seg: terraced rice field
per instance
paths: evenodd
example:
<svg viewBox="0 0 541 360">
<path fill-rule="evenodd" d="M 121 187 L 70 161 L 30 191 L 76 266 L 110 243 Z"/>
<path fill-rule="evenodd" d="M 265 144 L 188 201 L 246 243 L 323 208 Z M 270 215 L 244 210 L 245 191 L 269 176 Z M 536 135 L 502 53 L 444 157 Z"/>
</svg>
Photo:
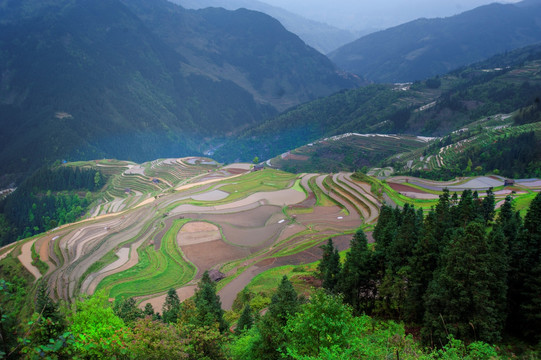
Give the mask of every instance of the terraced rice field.
<svg viewBox="0 0 541 360">
<path fill-rule="evenodd" d="M 2 250 L 2 256 L 16 256 L 35 278 L 44 276 L 55 298 L 73 300 L 81 294 L 103 291 L 111 298 L 136 297 L 141 307 L 149 301 L 159 312 L 168 288 L 175 288 L 182 298 L 190 297 L 199 278 L 206 269 L 218 269 L 227 277 L 218 284 L 225 309 L 231 305 L 236 295 L 255 276 L 263 271 L 277 266 L 302 264 L 316 261 L 320 255 L 319 246 L 331 236 L 342 249 L 347 248 L 352 233 L 361 226 L 369 230 L 377 220 L 383 199 L 381 191 L 373 194 L 374 184 L 356 180 L 350 173 L 320 174 L 315 173 L 298 175 L 267 169 L 251 173 L 247 164 L 232 165 L 221 169 L 203 158 L 161 160 L 141 165 L 125 162 L 98 164 L 115 174 L 106 192 L 116 199 L 102 205 L 100 211 L 88 219 L 62 227 Z M 473 182 L 437 184 L 410 178 L 407 186 L 402 178 L 394 178 L 394 183 L 409 187 L 418 195 L 424 186 L 427 194 L 437 198 L 438 191 L 428 191 L 428 186 L 464 186 Z M 382 184 L 388 196 L 417 204 L 421 199 L 401 195 L 387 184 Z M 49 268 L 44 274 L 31 264 L 32 249 Z M 134 192 L 122 197 L 114 190 L 129 180 Z M 192 177 L 181 178 L 184 167 L 192 169 Z M 533 179 L 521 186 L 539 187 L 539 180 Z M 150 173 L 161 178 L 161 182 L 147 181 Z M 112 205 L 121 200 L 123 206 Z"/>
</svg>

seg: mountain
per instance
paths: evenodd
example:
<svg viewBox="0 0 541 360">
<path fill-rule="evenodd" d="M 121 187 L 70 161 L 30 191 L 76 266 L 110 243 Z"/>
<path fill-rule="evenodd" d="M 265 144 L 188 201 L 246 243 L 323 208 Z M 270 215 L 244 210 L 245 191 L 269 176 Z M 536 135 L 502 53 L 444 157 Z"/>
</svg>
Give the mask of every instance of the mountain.
<svg viewBox="0 0 541 360">
<path fill-rule="evenodd" d="M 514 4 L 499 4 L 495 3 L 477 8 L 451 17 L 430 19 L 420 19 L 382 31 L 367 35 L 330 53 L 329 57 L 343 69 L 363 76 L 369 80 L 380 82 L 402 82 L 420 80 L 439 74 L 443 74 L 458 67 L 476 62 L 496 54 L 536 43 L 541 41 L 541 0 L 530 0 Z"/>
<path fill-rule="evenodd" d="M 328 95 L 341 89 L 355 87 L 359 82 L 358 78 L 338 72 L 334 64 L 326 57 L 307 45 L 295 35 L 287 31 L 278 21 L 263 13 L 242 9 L 230 11 L 219 8 L 209 8 L 198 10 L 188 10 L 163 0 L 158 1 L 140 0 L 122 0 L 153 32 L 171 48 L 186 58 L 191 67 L 185 72 L 202 71 L 216 77 L 233 81 L 251 93 L 258 102 L 270 104 L 280 111 L 304 102 Z"/>
<path fill-rule="evenodd" d="M 352 81 L 340 76 L 329 60 L 283 28 L 277 21 L 264 14 L 243 10 L 232 12 L 221 9 L 198 11 L 187 10 L 166 1 L 70 0 L 24 1 L 0 0 L 0 174 L 24 173 L 58 159 L 83 159 L 113 157 L 142 161 L 154 158 L 200 153 L 204 141 L 261 121 L 283 109 L 355 85 Z"/>
<path fill-rule="evenodd" d="M 354 40 L 359 34 L 355 34 L 347 30 L 337 28 L 324 23 L 308 19 L 278 7 L 272 6 L 263 2 L 252 0 L 171 0 L 172 2 L 177 3 L 186 8 L 193 9 L 200 9 L 210 7 L 219 7 L 231 10 L 236 10 L 240 8 L 244 8 L 262 12 L 279 20 L 286 29 L 297 35 L 307 44 L 324 54 L 326 54 Z"/>
<path fill-rule="evenodd" d="M 227 142 L 215 154 L 215 158 L 222 161 L 250 160 L 256 155 L 261 159 L 267 159 L 323 138 L 351 133 L 407 134 L 429 136 L 443 136 L 482 118 L 502 114 L 507 114 L 531 104 L 537 97 L 541 97 L 541 45 L 535 45 L 509 52 L 447 74 L 411 84 L 374 84 L 358 89 L 340 92 L 296 107 L 262 123 L 248 128 L 239 136 Z"/>
</svg>

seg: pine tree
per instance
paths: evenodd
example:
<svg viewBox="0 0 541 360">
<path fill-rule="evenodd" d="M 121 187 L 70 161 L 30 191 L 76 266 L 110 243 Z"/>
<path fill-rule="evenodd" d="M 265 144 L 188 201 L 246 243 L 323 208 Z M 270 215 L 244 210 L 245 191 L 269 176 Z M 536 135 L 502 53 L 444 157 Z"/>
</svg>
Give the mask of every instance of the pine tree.
<svg viewBox="0 0 541 360">
<path fill-rule="evenodd" d="M 456 338 L 467 340 L 481 340 L 487 342 L 499 341 L 501 334 L 501 325 L 492 291 L 496 276 L 490 272 L 493 259 L 486 239 L 484 226 L 479 223 L 471 222 L 464 231 L 461 227 L 456 229 L 444 254 L 442 265 L 438 270 L 425 295 L 426 310 L 422 334 L 425 341 L 438 344 L 446 342 L 447 334 L 451 334 Z"/>
<path fill-rule="evenodd" d="M 338 288 L 344 297 L 344 302 L 351 305 L 356 313 L 369 312 L 372 310 L 376 293 L 375 269 L 372 252 L 368 249 L 366 236 L 360 228 L 352 238 L 350 245 L 350 250 L 346 255 L 346 259 L 340 277 Z"/>
<path fill-rule="evenodd" d="M 134 298 L 129 298 L 127 299 L 122 299 L 115 302 L 114 310 L 115 314 L 121 318 L 124 322 L 129 323 L 133 323 L 138 319 L 144 317 L 143 311 L 137 307 L 136 302 Z"/>
<path fill-rule="evenodd" d="M 162 309 L 162 314 L 163 322 L 168 323 L 176 323 L 179 315 L 181 305 L 179 297 L 174 288 L 170 288 L 168 292 L 164 303 Z"/>
<path fill-rule="evenodd" d="M 143 312 L 145 316 L 149 316 L 153 317 L 155 316 L 155 312 L 153 307 L 151 303 L 146 303 Z"/>
<path fill-rule="evenodd" d="M 249 303 L 247 303 L 244 308 L 242 313 L 237 323 L 237 328 L 236 326 L 235 332 L 237 335 L 251 328 L 253 324 L 254 321 L 252 311 Z"/>
<path fill-rule="evenodd" d="M 261 319 L 257 326 L 260 336 L 258 340 L 254 343 L 254 348 L 255 358 L 269 360 L 278 359 L 282 359 L 282 351 L 285 345 L 285 338 L 284 329 L 288 319 L 300 311 L 300 303 L 297 293 L 286 276 L 284 276 L 281 281 L 276 292 L 273 296 L 267 312 Z"/>
<path fill-rule="evenodd" d="M 514 290 L 518 292 L 516 299 L 520 310 L 517 315 L 521 333 L 525 335 L 532 341 L 538 341 L 541 337 L 539 330 L 541 327 L 541 193 L 538 193 L 532 202 L 524 219 L 524 223 L 523 230 L 517 238 L 521 251 L 514 255 L 521 254 L 520 258 L 515 259 L 516 268 Z"/>
<path fill-rule="evenodd" d="M 224 332 L 229 328 L 223 316 L 224 312 L 221 306 L 221 302 L 219 296 L 217 295 L 215 285 L 210 278 L 208 271 L 205 271 L 198 285 L 198 288 L 195 293 L 194 300 L 197 312 L 197 323 L 201 326 L 211 326 L 216 323 L 218 324 L 220 332 Z"/>
<path fill-rule="evenodd" d="M 487 190 L 486 197 L 483 199 L 482 204 L 483 218 L 487 224 L 493 220 L 494 219 L 495 207 L 495 198 L 492 187 Z"/>
<path fill-rule="evenodd" d="M 318 270 L 322 279 L 322 286 L 327 290 L 332 293 L 334 292 L 339 279 L 340 271 L 340 257 L 338 251 L 334 246 L 332 239 L 333 238 L 329 238 L 328 243 L 322 246 L 323 252 L 322 258 L 318 266 Z"/>
</svg>

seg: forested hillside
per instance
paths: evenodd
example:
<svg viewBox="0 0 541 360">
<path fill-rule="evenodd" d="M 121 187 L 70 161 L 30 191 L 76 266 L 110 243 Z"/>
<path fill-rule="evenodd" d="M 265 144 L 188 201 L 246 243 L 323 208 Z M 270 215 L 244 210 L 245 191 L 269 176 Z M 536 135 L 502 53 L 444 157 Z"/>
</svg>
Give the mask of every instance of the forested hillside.
<svg viewBox="0 0 541 360">
<path fill-rule="evenodd" d="M 325 98 L 301 105 L 266 122 L 248 129 L 237 139 L 228 143 L 216 153 L 217 158 L 229 161 L 239 159 L 247 160 L 257 155 L 260 159 L 270 158 L 284 152 L 323 138 L 351 132 L 362 133 L 405 134 L 432 136 L 443 136 L 480 119 L 498 114 L 507 114 L 532 104 L 541 94 L 541 51 L 539 45 L 511 52 L 471 66 L 462 68 L 443 76 L 409 84 L 392 85 L 374 84 L 356 90 L 344 91 Z"/>
<path fill-rule="evenodd" d="M 20 238 L 24 238 L 53 229 L 60 225 L 74 222 L 82 216 L 94 199 L 92 193 L 98 190 L 106 183 L 106 179 L 102 173 L 96 170 L 65 167 L 61 166 L 53 168 L 44 167 L 37 171 L 24 181 L 15 191 L 0 202 L 0 244 L 6 245 Z"/>
<path fill-rule="evenodd" d="M 0 172 L 5 173 L 26 173 L 54 160 L 114 158 L 142 160 L 199 153 L 205 150 L 205 141 L 260 121 L 276 114 L 277 110 L 354 86 L 354 82 L 337 74 L 334 65 L 325 57 L 288 32 L 275 20 L 264 14 L 244 10 L 233 12 L 217 9 L 206 11 L 186 10 L 167 1 L 102 1 L 72 0 L 68 1 L 4 0 L 0 2 L 0 66 L 2 70 L 0 89 Z"/>
<path fill-rule="evenodd" d="M 517 2 L 516 4 L 505 4 L 493 3 L 448 18 L 419 19 L 385 30 L 367 35 L 330 53 L 330 58 L 342 68 L 377 82 L 400 82 L 422 80 L 432 76 L 444 74 L 453 69 L 479 61 L 496 54 L 541 42 L 541 28 L 540 24 L 541 4 L 539 0 Z"/>
</svg>

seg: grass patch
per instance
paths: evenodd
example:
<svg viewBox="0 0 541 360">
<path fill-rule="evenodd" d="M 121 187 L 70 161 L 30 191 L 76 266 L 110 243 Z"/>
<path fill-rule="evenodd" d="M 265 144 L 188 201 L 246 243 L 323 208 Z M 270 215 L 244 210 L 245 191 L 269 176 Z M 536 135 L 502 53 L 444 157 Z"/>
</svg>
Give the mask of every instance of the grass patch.
<svg viewBox="0 0 541 360">
<path fill-rule="evenodd" d="M 40 259 L 40 256 L 35 249 L 35 242 L 34 242 L 31 247 L 32 265 L 34 265 L 39 271 L 42 275 L 46 274 L 49 268 L 48 264 L 44 262 Z"/>
<path fill-rule="evenodd" d="M 143 246 L 138 249 L 139 257 L 139 261 L 137 265 L 125 271 L 110 276 L 104 279 L 98 286 L 98 290 L 104 289 L 109 297 L 118 298 L 125 298 L 137 296 L 151 295 L 166 291 L 171 288 L 178 288 L 190 281 L 195 276 L 196 270 L 192 264 L 185 260 L 181 251 L 176 242 L 176 236 L 182 226 L 192 220 L 188 219 L 175 220 L 170 229 L 166 232 L 161 241 L 161 245 L 159 251 L 155 251 L 154 245 Z"/>
<path fill-rule="evenodd" d="M 323 192 L 316 183 L 316 177 L 312 177 L 308 182 L 308 184 L 310 188 L 313 192 L 316 198 L 316 206 L 333 206 L 337 205 L 336 202 Z"/>
</svg>

